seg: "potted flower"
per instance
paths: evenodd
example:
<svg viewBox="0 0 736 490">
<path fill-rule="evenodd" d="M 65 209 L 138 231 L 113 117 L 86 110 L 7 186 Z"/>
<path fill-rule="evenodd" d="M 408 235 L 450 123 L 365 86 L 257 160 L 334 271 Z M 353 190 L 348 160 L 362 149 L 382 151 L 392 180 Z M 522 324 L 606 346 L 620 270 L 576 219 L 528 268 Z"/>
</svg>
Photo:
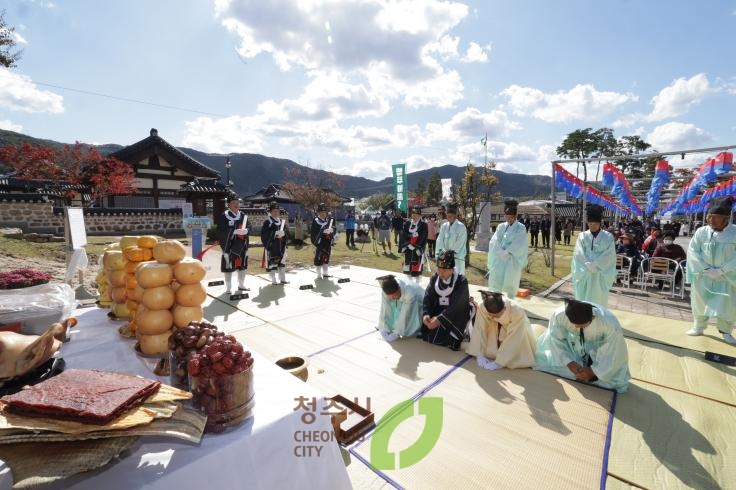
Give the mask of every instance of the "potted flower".
<svg viewBox="0 0 736 490">
<path fill-rule="evenodd" d="M 28 268 L 18 269 L 6 272 L 0 272 L 0 290 L 16 289 L 34 286 L 48 283 L 52 277 L 51 274 Z"/>
</svg>

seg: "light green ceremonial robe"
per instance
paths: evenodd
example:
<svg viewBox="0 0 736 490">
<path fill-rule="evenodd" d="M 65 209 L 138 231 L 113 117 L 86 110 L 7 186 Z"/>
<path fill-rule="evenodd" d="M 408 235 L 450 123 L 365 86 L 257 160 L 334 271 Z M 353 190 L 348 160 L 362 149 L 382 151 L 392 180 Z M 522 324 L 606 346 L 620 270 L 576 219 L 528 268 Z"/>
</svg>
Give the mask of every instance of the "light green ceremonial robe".
<svg viewBox="0 0 736 490">
<path fill-rule="evenodd" d="M 437 238 L 435 247 L 437 256 L 441 251 L 452 250 L 455 252 L 455 267 L 459 274 L 464 274 L 466 263 L 467 230 L 464 224 L 457 219 L 451 224 L 447 220 L 440 226 L 439 233 Z"/>
<path fill-rule="evenodd" d="M 499 225 L 489 243 L 487 266 L 489 272 L 488 281 L 488 286 L 491 291 L 502 292 L 511 298 L 516 297 L 522 272 L 528 261 L 527 231 L 525 226 L 517 220 L 510 226 L 505 222 Z M 506 259 L 502 258 L 501 251 L 506 251 L 509 255 Z"/>
<path fill-rule="evenodd" d="M 709 226 L 703 226 L 695 232 L 689 244 L 687 256 L 687 278 L 691 285 L 691 306 L 693 315 L 697 321 L 701 322 L 700 328 L 705 328 L 708 316 L 716 318 L 719 330 L 724 333 L 730 333 L 736 320 L 736 225 L 730 224 L 720 232 L 716 232 Z M 718 268 L 723 271 L 723 275 L 716 279 L 708 277 L 703 271 L 708 268 Z"/>
<path fill-rule="evenodd" d="M 547 372 L 571 379 L 575 379 L 574 375 L 567 367 L 568 363 L 575 362 L 585 367 L 584 357 L 586 352 L 592 361 L 591 368 L 599 380 L 593 382 L 593 384 L 622 393 L 627 390 L 630 379 L 628 364 L 628 353 L 622 329 L 616 317 L 608 310 L 597 305 L 593 305 L 594 318 L 589 326 L 583 329 L 584 345 L 580 340 L 580 330 L 571 323 L 565 314 L 565 306 L 560 307 L 552 314 L 547 331 L 538 339 L 535 356 L 535 370 Z"/>
<path fill-rule="evenodd" d="M 423 287 L 412 280 L 409 280 L 402 277 L 396 277 L 401 293 L 401 297 L 397 300 L 390 299 L 382 292 L 382 298 L 378 324 L 378 331 L 392 333 L 402 337 L 415 336 L 419 331 L 422 324 L 422 306 L 425 291 Z"/>
<path fill-rule="evenodd" d="M 588 229 L 578 236 L 575 246 L 571 266 L 572 282 L 575 299 L 597 304 L 607 308 L 608 302 L 608 296 L 616 276 L 615 264 L 616 260 L 615 245 L 613 235 L 602 229 L 596 238 Z M 595 264 L 597 269 L 594 273 L 585 265 L 586 261 Z"/>
</svg>

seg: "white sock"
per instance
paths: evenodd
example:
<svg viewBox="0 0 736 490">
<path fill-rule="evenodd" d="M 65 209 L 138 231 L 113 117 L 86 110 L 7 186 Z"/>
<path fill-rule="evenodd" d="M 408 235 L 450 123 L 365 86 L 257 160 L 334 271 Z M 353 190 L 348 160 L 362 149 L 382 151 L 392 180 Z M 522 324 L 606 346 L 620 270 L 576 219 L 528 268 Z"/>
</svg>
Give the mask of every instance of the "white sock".
<svg viewBox="0 0 736 490">
<path fill-rule="evenodd" d="M 237 271 L 238 275 L 238 279 L 239 289 L 245 289 L 245 285 L 246 271 L 244 270 L 239 270 Z"/>
<path fill-rule="evenodd" d="M 328 275 L 328 264 L 323 264 L 322 267 L 322 273 L 323 277 Z"/>
<path fill-rule="evenodd" d="M 504 367 L 494 362 L 496 361 L 489 361 L 489 362 L 485 367 L 485 369 L 490 370 L 496 370 L 501 369 Z"/>
<path fill-rule="evenodd" d="M 232 273 L 226 273 L 228 272 L 224 273 L 226 290 L 225 292 L 228 293 L 232 292 Z"/>
<path fill-rule="evenodd" d="M 705 330 L 698 327 L 694 327 L 692 328 L 686 332 L 687 335 L 692 336 L 698 336 L 703 335 L 703 331 Z"/>
<path fill-rule="evenodd" d="M 280 267 L 279 270 L 279 278 L 281 282 L 286 282 L 285 269 L 285 267 Z"/>
<path fill-rule="evenodd" d="M 387 331 L 380 331 L 381 335 L 384 341 L 389 342 L 389 343 L 394 341 L 398 339 L 400 337 L 399 336 L 393 333 L 391 333 Z"/>
<path fill-rule="evenodd" d="M 271 270 L 270 272 L 269 270 L 269 275 L 272 282 L 272 284 L 277 284 L 276 273 L 276 271 L 275 270 Z"/>
</svg>

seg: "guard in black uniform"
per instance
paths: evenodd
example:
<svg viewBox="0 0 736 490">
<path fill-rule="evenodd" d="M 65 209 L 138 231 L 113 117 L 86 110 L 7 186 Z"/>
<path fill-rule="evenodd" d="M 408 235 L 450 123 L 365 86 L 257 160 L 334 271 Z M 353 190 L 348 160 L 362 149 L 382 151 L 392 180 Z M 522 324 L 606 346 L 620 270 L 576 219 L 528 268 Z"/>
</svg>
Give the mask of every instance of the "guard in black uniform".
<svg viewBox="0 0 736 490">
<path fill-rule="evenodd" d="M 287 244 L 288 238 L 287 231 L 286 220 L 281 218 L 281 210 L 276 202 L 269 203 L 269 217 L 264 221 L 261 231 L 261 240 L 264 246 L 264 253 L 262 261 L 262 265 L 269 274 L 273 285 L 283 284 L 287 284 L 285 273 L 285 260 L 287 253 Z M 279 277 L 278 282 L 276 276 L 277 270 Z"/>
<path fill-rule="evenodd" d="M 466 338 L 467 325 L 471 317 L 471 309 L 468 282 L 464 275 L 458 274 L 455 269 L 454 250 L 442 251 L 437 260 L 437 271 L 431 278 L 424 295 L 421 334 L 422 339 L 433 344 L 447 346 L 456 351 L 460 349 L 462 341 Z"/>
<path fill-rule="evenodd" d="M 238 196 L 232 195 L 228 197 L 228 208 L 218 217 L 216 234 L 222 250 L 221 269 L 225 276 L 226 293 L 232 293 L 232 273 L 237 270 L 238 276 L 238 289 L 248 291 L 245 285 L 245 280 L 248 261 L 249 234 L 252 229 L 252 224 L 248 222 L 248 217 L 239 210 L 240 203 Z"/>
<path fill-rule="evenodd" d="M 399 250 L 404 254 L 403 271 L 405 274 L 413 278 L 418 282 L 422 274 L 425 249 L 428 235 L 428 226 L 421 218 L 421 208 L 414 205 L 411 209 L 411 218 L 404 222 L 399 243 Z"/>
<path fill-rule="evenodd" d="M 310 239 L 315 248 L 314 264 L 317 270 L 318 278 L 329 278 L 328 268 L 333 241 L 337 239 L 336 234 L 334 218 L 328 218 L 327 213 L 327 206 L 323 203 L 319 203 L 317 210 L 317 215 L 312 222 L 310 230 Z"/>
</svg>

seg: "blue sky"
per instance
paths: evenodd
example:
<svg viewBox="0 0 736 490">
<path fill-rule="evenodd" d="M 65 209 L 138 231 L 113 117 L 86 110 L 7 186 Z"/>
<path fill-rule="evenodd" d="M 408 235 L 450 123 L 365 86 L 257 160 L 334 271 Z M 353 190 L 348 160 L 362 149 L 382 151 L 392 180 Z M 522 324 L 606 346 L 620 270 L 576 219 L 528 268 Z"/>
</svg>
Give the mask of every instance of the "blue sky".
<svg viewBox="0 0 736 490">
<path fill-rule="evenodd" d="M 736 1 L 507 1 L 269 0 L 128 0 L 121 2 L 46 0 L 0 0 L 24 53 L 16 69 L 0 69 L 0 127 L 58 141 L 129 144 L 146 137 L 152 126 L 170 143 L 212 153 L 249 152 L 291 159 L 308 166 L 379 179 L 389 176 L 391 163 L 407 162 L 409 172 L 444 164 L 483 163 L 482 137 L 488 133 L 488 156 L 504 171 L 548 174 L 555 148 L 572 129 L 613 127 L 617 136 L 638 134 L 660 151 L 736 144 L 736 44 L 733 33 L 736 22 Z M 98 93 L 196 111 L 177 110 L 95 96 L 58 87 Z M 671 161 L 676 165 L 698 165 L 708 155 L 695 155 Z"/>
</svg>

